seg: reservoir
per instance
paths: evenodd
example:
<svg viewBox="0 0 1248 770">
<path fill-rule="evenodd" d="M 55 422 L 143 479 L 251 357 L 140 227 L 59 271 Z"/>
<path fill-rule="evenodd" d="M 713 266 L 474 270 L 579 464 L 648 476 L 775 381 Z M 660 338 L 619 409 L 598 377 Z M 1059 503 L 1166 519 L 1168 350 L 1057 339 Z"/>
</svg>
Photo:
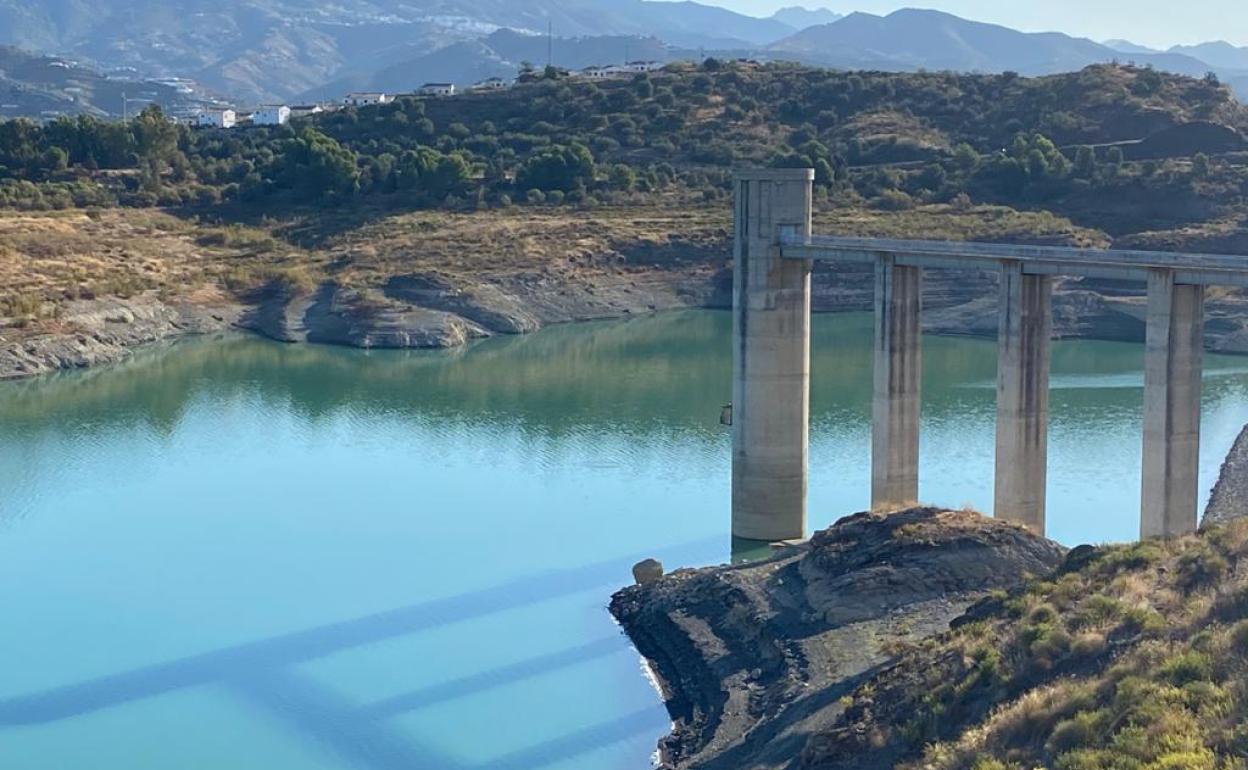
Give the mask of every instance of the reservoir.
<svg viewBox="0 0 1248 770">
<path fill-rule="evenodd" d="M 275 343 L 243 336 L 196 340 L 142 352 L 123 365 L 0 386 L 0 767 L 114 770 L 485 770 L 634 770 L 644 768 L 668 721 L 639 661 L 604 609 L 611 592 L 629 582 L 632 563 L 653 555 L 670 567 L 722 563 L 733 556 L 729 528 L 730 435 L 717 421 L 731 390 L 730 314 L 698 311 L 551 328 L 529 336 L 493 339 L 453 352 L 366 351 Z M 1138 535 L 1143 346 L 1071 340 L 1054 344 L 1049 465 L 1049 535 L 1068 545 L 1132 539 Z M 996 345 L 988 340 L 926 337 L 920 496 L 942 506 L 991 508 Z M 814 318 L 810 511 L 816 529 L 869 504 L 871 317 L 851 314 Z M 1248 358 L 1209 356 L 1206 361 L 1201 483 L 1206 498 L 1223 457 L 1248 417 Z"/>
</svg>

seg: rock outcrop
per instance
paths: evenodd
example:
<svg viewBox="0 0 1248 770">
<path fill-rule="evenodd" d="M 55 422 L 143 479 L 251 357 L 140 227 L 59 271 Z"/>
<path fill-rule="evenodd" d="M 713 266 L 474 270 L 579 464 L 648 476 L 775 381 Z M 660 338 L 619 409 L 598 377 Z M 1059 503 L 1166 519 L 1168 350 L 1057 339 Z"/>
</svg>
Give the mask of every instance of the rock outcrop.
<svg viewBox="0 0 1248 770">
<path fill-rule="evenodd" d="M 127 299 L 111 298 L 68 302 L 53 326 L 32 334 L 0 328 L 0 380 L 20 378 L 64 370 L 117 362 L 129 356 L 135 347 L 186 335 L 222 331 L 234 325 L 241 316 L 241 308 L 218 299 L 210 304 L 189 301 L 167 302 L 151 293 Z"/>
<path fill-rule="evenodd" d="M 1204 526 L 1229 523 L 1234 520 L 1248 517 L 1248 427 L 1244 427 L 1224 461 L 1217 481 L 1213 490 L 1202 521 Z"/>
<path fill-rule="evenodd" d="M 898 644 L 937 634 L 990 590 L 1016 587 L 1029 576 L 1049 573 L 1063 560 L 1064 548 L 1019 527 L 994 521 L 972 512 L 917 509 L 888 515 L 858 514 L 761 564 L 674 572 L 661 580 L 624 589 L 614 596 L 610 608 L 659 679 L 675 729 L 659 745 L 665 768 L 782 768 L 801 753 L 808 736 L 827 727 L 840 712 L 839 699 L 891 659 Z"/>
</svg>

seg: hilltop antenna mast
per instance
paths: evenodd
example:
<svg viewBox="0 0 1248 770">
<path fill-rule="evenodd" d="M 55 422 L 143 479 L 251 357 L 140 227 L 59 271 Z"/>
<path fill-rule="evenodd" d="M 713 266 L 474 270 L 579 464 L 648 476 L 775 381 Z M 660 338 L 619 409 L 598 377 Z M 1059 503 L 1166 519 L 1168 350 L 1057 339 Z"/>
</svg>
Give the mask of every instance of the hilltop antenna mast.
<svg viewBox="0 0 1248 770">
<path fill-rule="evenodd" d="M 549 67 L 553 66 L 553 21 L 548 20 L 548 55 L 547 66 Z"/>
</svg>

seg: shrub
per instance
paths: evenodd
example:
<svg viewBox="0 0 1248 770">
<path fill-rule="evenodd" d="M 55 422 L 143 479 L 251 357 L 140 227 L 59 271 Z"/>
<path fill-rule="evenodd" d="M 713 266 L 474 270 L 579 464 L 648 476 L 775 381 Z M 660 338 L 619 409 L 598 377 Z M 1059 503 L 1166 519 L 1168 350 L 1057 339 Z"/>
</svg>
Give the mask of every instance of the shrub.
<svg viewBox="0 0 1248 770">
<path fill-rule="evenodd" d="M 1179 560 L 1179 586 L 1186 590 L 1192 590 L 1210 585 L 1224 577 L 1229 567 L 1225 558 L 1207 545 L 1202 544 L 1199 548 L 1183 554 Z"/>
<path fill-rule="evenodd" d="M 1177 687 L 1192 682 L 1209 681 L 1213 674 L 1213 660 L 1209 654 L 1190 650 L 1178 654 L 1171 657 L 1164 662 L 1159 673 Z"/>
<path fill-rule="evenodd" d="M 1091 747 L 1099 742 L 1099 738 L 1112 720 L 1111 712 L 1101 709 L 1094 711 L 1085 711 L 1061 722 L 1055 727 L 1045 746 L 1046 751 L 1057 754 L 1080 748 Z"/>
<path fill-rule="evenodd" d="M 871 202 L 874 207 L 882 210 L 891 211 L 902 211 L 912 209 L 915 204 L 914 199 L 908 194 L 900 190 L 883 190 L 880 195 Z"/>
</svg>

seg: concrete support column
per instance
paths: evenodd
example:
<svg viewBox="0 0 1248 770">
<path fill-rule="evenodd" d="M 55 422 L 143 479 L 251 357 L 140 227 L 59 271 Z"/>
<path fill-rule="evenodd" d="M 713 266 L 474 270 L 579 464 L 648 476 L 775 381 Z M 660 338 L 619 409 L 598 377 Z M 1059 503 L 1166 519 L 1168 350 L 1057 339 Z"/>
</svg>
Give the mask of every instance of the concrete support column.
<svg viewBox="0 0 1248 770">
<path fill-rule="evenodd" d="M 733 406 L 732 532 L 736 538 L 766 541 L 798 539 L 805 537 L 809 434 L 811 266 L 808 261 L 783 259 L 777 246 L 782 235 L 811 235 L 813 169 L 769 169 L 738 172 L 735 178 L 734 310 L 733 327 L 734 365 Z"/>
<path fill-rule="evenodd" d="M 1025 274 L 1018 261 L 1003 261 L 1000 272 L 998 384 L 994 514 L 996 518 L 1022 524 L 1038 534 L 1044 535 L 1047 473 L 1047 430 L 1049 402 L 1050 339 L 1052 331 L 1052 277 Z"/>
<path fill-rule="evenodd" d="M 1141 507 L 1141 533 L 1142 537 L 1175 536 L 1195 531 L 1197 527 L 1199 442 L 1200 436 L 1204 303 L 1203 286 L 1176 285 L 1173 272 L 1167 269 L 1154 269 L 1149 276 L 1145 366 L 1143 468 Z"/>
<path fill-rule="evenodd" d="M 874 380 L 872 434 L 872 510 L 889 509 L 917 502 L 921 371 L 921 268 L 897 265 L 892 255 L 878 257 L 876 265 L 875 293 Z"/>
</svg>

